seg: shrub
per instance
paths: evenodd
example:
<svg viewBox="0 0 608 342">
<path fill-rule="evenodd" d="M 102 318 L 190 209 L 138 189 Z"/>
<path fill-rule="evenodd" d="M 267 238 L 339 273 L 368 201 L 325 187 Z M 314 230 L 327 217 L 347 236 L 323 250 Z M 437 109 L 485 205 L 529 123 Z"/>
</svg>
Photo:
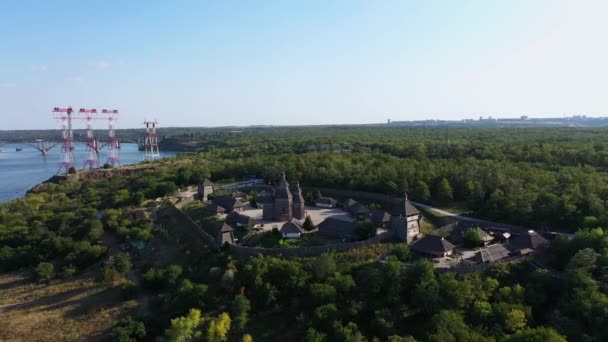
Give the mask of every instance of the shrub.
<svg viewBox="0 0 608 342">
<path fill-rule="evenodd" d="M 46 262 L 43 262 L 39 263 L 35 270 L 35 272 L 37 280 L 42 281 L 47 281 L 51 280 L 54 276 L 54 267 L 52 263 Z"/>
<path fill-rule="evenodd" d="M 131 299 L 136 297 L 139 291 L 137 284 L 131 281 L 127 281 L 122 285 L 120 294 L 122 299 L 125 300 Z"/>
<path fill-rule="evenodd" d="M 117 323 L 112 332 L 112 337 L 114 341 L 124 342 L 128 342 L 135 341 L 139 340 L 146 336 L 146 332 L 145 325 L 141 322 L 134 319 L 130 315 Z"/>
<path fill-rule="evenodd" d="M 70 264 L 71 265 L 67 265 L 62 268 L 61 276 L 64 278 L 70 278 L 75 274 L 77 270 L 74 266 Z"/>
</svg>

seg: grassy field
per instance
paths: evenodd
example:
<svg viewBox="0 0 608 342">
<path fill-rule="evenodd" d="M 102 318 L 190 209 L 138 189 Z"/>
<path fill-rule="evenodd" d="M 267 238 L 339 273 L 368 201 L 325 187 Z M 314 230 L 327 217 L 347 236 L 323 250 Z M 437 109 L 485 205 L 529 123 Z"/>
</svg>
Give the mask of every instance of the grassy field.
<svg viewBox="0 0 608 342">
<path fill-rule="evenodd" d="M 91 277 L 78 277 L 72 280 L 56 280 L 47 285 L 43 283 L 32 283 L 24 274 L 0 274 L 0 341 L 93 341 L 102 340 L 110 331 L 117 319 L 137 308 L 137 301 L 120 301 L 120 283 L 100 284 L 94 282 Z"/>
</svg>

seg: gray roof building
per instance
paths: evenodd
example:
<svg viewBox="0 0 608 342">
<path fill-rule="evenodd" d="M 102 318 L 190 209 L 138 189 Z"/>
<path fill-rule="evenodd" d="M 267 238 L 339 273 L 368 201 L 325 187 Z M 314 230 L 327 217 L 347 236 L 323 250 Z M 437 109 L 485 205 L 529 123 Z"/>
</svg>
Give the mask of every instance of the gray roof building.
<svg viewBox="0 0 608 342">
<path fill-rule="evenodd" d="M 377 228 L 378 227 L 383 227 L 390 223 L 390 214 L 387 212 L 381 209 L 372 209 L 371 211 L 370 218 Z"/>
<path fill-rule="evenodd" d="M 226 209 L 221 206 L 215 203 L 211 203 L 204 208 L 205 211 L 208 212 L 216 214 L 221 214 L 225 213 Z"/>
<path fill-rule="evenodd" d="M 314 202 L 316 203 L 334 207 L 335 206 L 337 202 L 335 199 L 328 197 L 320 197 Z"/>
<path fill-rule="evenodd" d="M 509 251 L 503 246 L 499 244 L 495 244 L 488 246 L 484 249 L 475 254 L 476 255 L 472 258 L 476 261 L 480 263 L 487 263 L 485 262 L 492 263 L 498 261 L 505 258 L 509 255 Z"/>
<path fill-rule="evenodd" d="M 249 225 L 253 224 L 253 220 L 250 216 L 239 214 L 235 221 L 235 222 L 240 225 Z"/>
<path fill-rule="evenodd" d="M 225 223 L 224 223 L 220 230 L 219 234 L 218 235 L 218 241 L 220 246 L 224 245 L 226 243 L 233 244 L 234 242 L 234 229 L 229 225 Z"/>
<path fill-rule="evenodd" d="M 329 217 L 319 224 L 318 225 L 318 231 L 320 235 L 336 238 L 346 238 L 351 239 L 356 237 L 357 222 L 338 219 L 337 218 Z"/>
<path fill-rule="evenodd" d="M 291 220 L 283 224 L 283 225 L 280 230 L 280 231 L 283 235 L 290 234 L 299 234 L 303 233 L 304 230 L 303 230 L 302 226 L 298 220 L 294 218 L 291 219 Z"/>
<path fill-rule="evenodd" d="M 510 251 L 514 252 L 524 250 L 534 250 L 549 245 L 549 241 L 533 230 L 529 230 L 523 234 L 513 239 L 508 243 L 507 247 Z"/>
<path fill-rule="evenodd" d="M 417 240 L 411 244 L 411 248 L 415 251 L 421 253 L 436 256 L 444 256 L 450 254 L 455 247 L 453 244 L 446 240 L 442 237 L 435 235 L 427 235 Z"/>
<path fill-rule="evenodd" d="M 234 198 L 230 196 L 220 196 L 213 198 L 212 202 L 219 205 L 224 208 L 228 211 L 237 210 L 241 210 L 246 206 L 247 202 L 242 199 L 238 198 Z"/>
<path fill-rule="evenodd" d="M 417 215 L 420 215 L 420 211 L 413 205 L 411 203 L 408 199 L 407 194 L 406 195 L 398 200 L 395 205 L 391 213 L 392 215 L 397 216 L 401 216 L 405 217 Z"/>
</svg>

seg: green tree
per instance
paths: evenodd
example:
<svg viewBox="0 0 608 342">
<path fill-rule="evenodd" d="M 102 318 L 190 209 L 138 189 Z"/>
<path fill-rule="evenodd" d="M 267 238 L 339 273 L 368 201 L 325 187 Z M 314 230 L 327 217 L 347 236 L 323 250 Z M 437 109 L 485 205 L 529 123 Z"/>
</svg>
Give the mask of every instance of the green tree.
<svg viewBox="0 0 608 342">
<path fill-rule="evenodd" d="M 529 328 L 521 331 L 504 339 L 503 342 L 566 342 L 567 339 L 551 328 L 545 327 L 539 327 L 537 328 Z"/>
<path fill-rule="evenodd" d="M 336 295 L 336 289 L 332 285 L 324 283 L 315 283 L 310 285 L 309 289 L 310 295 L 311 304 L 315 306 L 334 302 Z"/>
<path fill-rule="evenodd" d="M 46 262 L 40 262 L 36 268 L 35 270 L 36 278 L 40 281 L 47 281 L 51 280 L 54 276 L 54 267 L 52 263 Z"/>
<path fill-rule="evenodd" d="M 230 316 L 226 313 L 222 313 L 218 318 L 211 321 L 208 328 L 207 333 L 207 338 L 209 342 L 223 342 L 227 341 L 229 332 L 231 327 L 231 320 Z"/>
<path fill-rule="evenodd" d="M 139 289 L 136 283 L 131 281 L 126 281 L 121 287 L 121 296 L 123 300 L 127 300 L 135 298 L 137 296 Z"/>
<path fill-rule="evenodd" d="M 326 341 L 326 334 L 323 333 L 318 331 L 311 327 L 307 330 L 305 338 L 305 342 L 322 342 Z"/>
<path fill-rule="evenodd" d="M 334 336 L 336 337 L 336 341 L 345 342 L 366 342 L 367 340 L 364 335 L 360 332 L 358 327 L 356 323 L 350 322 L 345 326 L 338 322 L 334 322 Z"/>
<path fill-rule="evenodd" d="M 337 267 L 334 255 L 330 253 L 325 253 L 314 259 L 312 266 L 312 270 L 313 274 L 317 280 L 324 280 L 335 273 L 337 269 Z"/>
<path fill-rule="evenodd" d="M 142 339 L 146 336 L 146 332 L 145 325 L 141 322 L 134 319 L 130 316 L 127 317 L 119 321 L 112 331 L 112 337 L 114 341 L 121 342 L 135 342 Z"/>
<path fill-rule="evenodd" d="M 168 340 L 178 342 L 183 342 L 192 341 L 201 337 L 201 332 L 197 330 L 203 320 L 201 311 L 197 309 L 190 309 L 189 313 L 185 316 L 175 318 L 171 320 L 170 327 L 164 332 Z"/>
<path fill-rule="evenodd" d="M 242 331 L 245 327 L 249 319 L 249 313 L 251 309 L 251 305 L 249 300 L 243 295 L 237 295 L 231 304 L 231 308 L 230 313 L 233 318 L 234 316 L 233 323 L 234 321 L 234 326 L 238 331 Z"/>
<path fill-rule="evenodd" d="M 165 280 L 168 284 L 174 285 L 176 284 L 178 279 L 181 275 L 183 271 L 182 267 L 179 265 L 172 264 L 167 267 L 164 272 L 163 271 Z"/>
<path fill-rule="evenodd" d="M 61 275 L 64 278 L 70 278 L 77 272 L 76 268 L 73 265 L 69 264 L 71 265 L 67 265 L 62 268 Z"/>
<path fill-rule="evenodd" d="M 86 232 L 85 233 L 89 241 L 95 241 L 99 239 L 103 234 L 103 226 L 102 222 L 96 219 L 91 219 L 84 222 Z"/>
<path fill-rule="evenodd" d="M 504 324 L 506 330 L 513 333 L 517 332 L 525 328 L 527 323 L 526 316 L 525 312 L 517 309 L 512 309 L 507 315 Z"/>
<path fill-rule="evenodd" d="M 131 195 L 128 189 L 121 189 L 115 192 L 113 201 L 115 206 L 122 206 L 127 205 L 130 203 Z"/>
<path fill-rule="evenodd" d="M 480 235 L 478 230 L 472 227 L 468 229 L 464 232 L 463 238 L 463 242 L 465 247 L 470 248 L 474 248 L 483 246 L 483 241 Z"/>
<path fill-rule="evenodd" d="M 195 307 L 199 308 L 203 306 L 207 298 L 208 290 L 208 286 L 204 284 L 200 284 L 194 283 L 187 279 L 184 279 L 181 283 L 177 290 L 176 297 L 174 302 L 177 307 L 187 308 L 188 307 Z"/>
<path fill-rule="evenodd" d="M 338 315 L 338 310 L 335 304 L 325 304 L 320 306 L 315 309 L 313 313 L 313 317 L 317 325 L 324 327 L 328 329 L 334 321 Z"/>
<path fill-rule="evenodd" d="M 493 339 L 482 335 L 469 327 L 464 321 L 462 316 L 459 312 L 447 310 L 442 310 L 432 318 L 432 322 L 431 323 L 433 328 L 428 336 L 428 341 L 433 342 L 456 341 L 476 341 L 480 342 L 485 341 L 489 342 L 494 341 Z"/>
<path fill-rule="evenodd" d="M 450 183 L 446 178 L 443 178 L 438 182 L 437 187 L 436 196 L 438 200 L 445 203 L 449 202 L 453 200 L 453 189 Z"/>
<path fill-rule="evenodd" d="M 413 337 L 409 336 L 404 336 L 404 337 L 396 335 L 392 335 L 394 336 L 389 336 L 388 341 L 389 342 L 416 342 L 416 341 Z"/>
<path fill-rule="evenodd" d="M 413 195 L 416 200 L 425 201 L 429 200 L 431 196 L 431 194 L 428 186 L 427 183 L 421 180 L 417 180 L 419 181 L 416 181 Z"/>
<path fill-rule="evenodd" d="M 315 227 L 310 216 L 307 215 L 305 219 L 303 224 L 303 228 L 307 231 L 310 231 L 314 229 Z"/>
<path fill-rule="evenodd" d="M 361 240 L 365 240 L 370 238 L 376 235 L 376 228 L 372 221 L 368 219 L 367 219 L 357 223 L 356 233 L 359 239 Z"/>
<path fill-rule="evenodd" d="M 129 254 L 127 253 L 118 253 L 114 258 L 114 267 L 116 268 L 117 272 L 123 276 L 125 276 L 130 270 L 132 266 L 131 260 Z"/>
</svg>

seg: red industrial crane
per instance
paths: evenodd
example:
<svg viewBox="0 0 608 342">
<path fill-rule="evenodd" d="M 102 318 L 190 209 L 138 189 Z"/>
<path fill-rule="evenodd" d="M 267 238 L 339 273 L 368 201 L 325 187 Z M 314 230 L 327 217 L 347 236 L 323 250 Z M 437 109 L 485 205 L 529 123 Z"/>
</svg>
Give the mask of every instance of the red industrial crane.
<svg viewBox="0 0 608 342">
<path fill-rule="evenodd" d="M 61 127 L 63 141 L 62 148 L 62 154 L 59 169 L 65 168 L 66 175 L 69 171 L 69 170 L 73 165 L 73 154 L 72 152 L 74 148 L 73 142 L 72 121 L 72 117 L 73 111 L 72 107 L 64 108 L 55 107 L 52 112 L 55 113 L 54 119 L 62 120 L 62 129 Z"/>
<path fill-rule="evenodd" d="M 118 151 L 121 148 L 115 135 L 113 120 L 115 122 L 118 118 L 118 110 L 114 109 L 114 110 L 103 109 L 102 113 L 107 115 L 106 119 L 108 120 L 108 141 L 107 145 L 109 150 L 108 160 L 107 161 L 109 165 L 116 166 L 120 165 Z"/>
</svg>

